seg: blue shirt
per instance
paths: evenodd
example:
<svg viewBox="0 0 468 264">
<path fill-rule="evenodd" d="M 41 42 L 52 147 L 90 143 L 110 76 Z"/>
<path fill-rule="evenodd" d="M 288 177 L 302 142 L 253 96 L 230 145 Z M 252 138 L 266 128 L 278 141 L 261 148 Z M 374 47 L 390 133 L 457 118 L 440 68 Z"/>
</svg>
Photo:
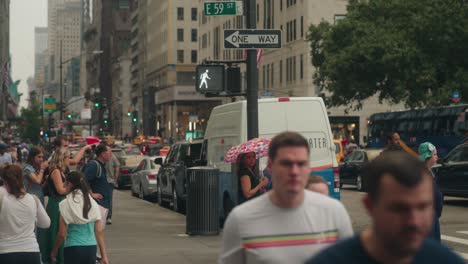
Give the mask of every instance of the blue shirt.
<svg viewBox="0 0 468 264">
<path fill-rule="evenodd" d="M 104 198 L 100 200 L 96 200 L 97 203 L 105 208 L 110 209 L 110 187 L 107 181 L 107 173 L 104 164 L 97 160 L 90 160 L 86 165 L 84 173 L 87 181 L 93 193 L 100 193 Z M 98 166 L 100 166 L 100 171 L 99 173 Z"/>
<path fill-rule="evenodd" d="M 95 222 L 91 222 L 86 224 L 68 224 L 67 235 L 65 242 L 64 247 L 81 246 L 92 246 L 97 245 L 94 230 Z"/>
<path fill-rule="evenodd" d="M 24 179 L 24 185 L 27 190 L 28 193 L 35 195 L 40 199 L 43 204 L 44 202 L 44 195 L 42 190 L 42 186 L 43 185 L 34 183 L 31 179 L 31 173 L 33 173 L 37 175 L 39 174 L 32 165 L 27 164 L 23 169 Z"/>
<path fill-rule="evenodd" d="M 326 264 L 330 263 L 337 264 L 347 264 L 351 263 L 368 264 L 379 264 L 376 260 L 369 256 L 362 243 L 359 235 L 355 235 L 354 237 L 341 241 L 334 245 L 326 249 L 307 262 L 307 264 Z M 436 242 L 431 239 L 427 239 L 423 244 L 421 248 L 417 253 L 411 263 L 414 264 L 438 264 L 442 263 L 459 264 L 464 264 L 465 262 L 457 255 L 441 244 Z"/>
</svg>

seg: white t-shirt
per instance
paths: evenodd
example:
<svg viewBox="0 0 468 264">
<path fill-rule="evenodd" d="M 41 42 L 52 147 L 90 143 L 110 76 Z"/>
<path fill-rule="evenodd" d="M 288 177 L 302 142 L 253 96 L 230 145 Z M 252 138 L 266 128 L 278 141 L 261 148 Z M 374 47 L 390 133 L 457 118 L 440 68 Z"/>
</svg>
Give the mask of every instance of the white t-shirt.
<svg viewBox="0 0 468 264">
<path fill-rule="evenodd" d="M 6 164 L 7 163 L 12 164 L 13 162 L 12 157 L 10 153 L 5 152 L 3 155 L 0 155 L 0 165 Z"/>
<path fill-rule="evenodd" d="M 349 216 L 342 204 L 338 201 L 323 195 L 306 190 L 303 204 L 297 208 L 288 209 L 278 207 L 271 202 L 268 193 L 245 203 L 233 209 L 226 222 L 223 233 L 222 247 L 218 263 L 235 264 L 286 263 L 290 264 L 303 263 L 322 250 L 336 241 L 353 235 L 351 223 Z"/>
<path fill-rule="evenodd" d="M 41 203 L 30 194 L 28 194 L 18 199 L 14 196 L 8 193 L 4 187 L 0 187 L 0 197 L 3 197 L 0 212 L 0 254 L 18 252 L 39 252 L 39 248 L 35 234 L 35 230 L 36 222 L 38 227 L 43 228 L 48 228 L 50 225 L 50 219 Z"/>
</svg>

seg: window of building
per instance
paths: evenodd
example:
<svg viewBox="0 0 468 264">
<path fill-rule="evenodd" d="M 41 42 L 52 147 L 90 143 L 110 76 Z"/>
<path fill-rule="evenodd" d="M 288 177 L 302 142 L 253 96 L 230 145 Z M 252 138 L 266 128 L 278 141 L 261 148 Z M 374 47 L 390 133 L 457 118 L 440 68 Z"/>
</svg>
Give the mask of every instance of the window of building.
<svg viewBox="0 0 468 264">
<path fill-rule="evenodd" d="M 296 25 L 297 27 L 296 19 L 294 19 L 293 26 L 293 40 L 296 40 L 297 38 Z"/>
<path fill-rule="evenodd" d="M 282 73 L 283 75 L 283 62 L 284 61 L 280 60 L 279 71 L 279 82 L 282 83 L 283 78 Z"/>
<path fill-rule="evenodd" d="M 286 61 L 286 82 L 289 82 L 289 67 L 290 69 L 289 65 L 290 67 L 289 62 L 289 58 L 287 58 Z"/>
<path fill-rule="evenodd" d="M 303 56 L 304 57 L 302 53 L 300 56 L 300 79 L 303 79 L 304 77 L 304 60 Z"/>
<path fill-rule="evenodd" d="M 219 26 L 215 28 L 213 34 L 213 56 L 215 60 L 218 60 L 220 57 L 220 39 L 221 35 L 220 32 L 220 28 Z"/>
<path fill-rule="evenodd" d="M 201 43 L 201 47 L 203 48 L 207 48 L 207 34 L 205 34 L 207 33 L 203 34 Z"/>
<path fill-rule="evenodd" d="M 181 28 L 177 29 L 177 41 L 182 42 L 184 41 L 184 29 L 179 29 Z"/>
<path fill-rule="evenodd" d="M 197 63 L 198 58 L 197 57 L 197 50 L 192 50 L 191 53 L 191 62 L 193 63 Z"/>
<path fill-rule="evenodd" d="M 184 20 L 184 8 L 182 7 L 178 7 L 177 10 L 177 19 L 180 20 Z"/>
<path fill-rule="evenodd" d="M 184 50 L 177 50 L 177 62 L 180 63 L 184 63 Z"/>
<path fill-rule="evenodd" d="M 198 33 L 197 29 L 192 29 L 191 32 L 191 40 L 192 42 L 196 42 L 197 41 L 197 37 Z"/>
<path fill-rule="evenodd" d="M 292 80 L 296 80 L 296 58 L 294 55 L 292 58 L 292 70 L 293 68 L 292 75 Z"/>
<path fill-rule="evenodd" d="M 257 3 L 257 9 L 256 7 L 257 15 L 256 13 L 257 21 L 257 25 L 259 23 L 260 13 L 259 3 L 258 5 Z"/>
<path fill-rule="evenodd" d="M 191 17 L 192 21 L 197 21 L 197 12 L 198 12 L 197 8 L 192 8 L 191 11 Z"/>
<path fill-rule="evenodd" d="M 301 19 L 300 24 L 301 22 L 300 28 L 301 26 L 300 30 L 301 34 L 301 38 L 305 37 L 304 36 L 304 18 L 305 17 L 301 16 Z"/>
<path fill-rule="evenodd" d="M 280 11 L 284 10 L 283 9 L 283 0 L 280 0 Z"/>
</svg>

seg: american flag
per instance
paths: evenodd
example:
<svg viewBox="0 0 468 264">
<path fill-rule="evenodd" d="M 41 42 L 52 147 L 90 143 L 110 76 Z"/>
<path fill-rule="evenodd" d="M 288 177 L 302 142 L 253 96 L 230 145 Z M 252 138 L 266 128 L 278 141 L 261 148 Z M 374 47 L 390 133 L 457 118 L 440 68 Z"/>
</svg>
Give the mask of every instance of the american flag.
<svg viewBox="0 0 468 264">
<path fill-rule="evenodd" d="M 7 89 L 11 86 L 12 81 L 10 75 L 10 62 L 8 59 L 4 64 L 1 70 L 0 70 L 2 77 L 4 87 Z"/>
</svg>

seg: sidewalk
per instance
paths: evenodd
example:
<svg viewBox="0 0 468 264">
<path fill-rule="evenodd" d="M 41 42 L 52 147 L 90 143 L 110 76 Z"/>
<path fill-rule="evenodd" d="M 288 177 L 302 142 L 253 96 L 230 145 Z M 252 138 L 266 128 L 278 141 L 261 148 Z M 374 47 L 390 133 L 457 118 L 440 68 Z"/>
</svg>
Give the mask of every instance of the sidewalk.
<svg viewBox="0 0 468 264">
<path fill-rule="evenodd" d="M 190 237 L 185 234 L 185 216 L 151 203 L 132 197 L 128 190 L 114 190 L 114 201 L 113 224 L 106 227 L 105 234 L 106 245 L 108 249 L 109 259 L 111 264 L 140 264 L 167 263 L 174 264 L 197 263 L 215 263 L 219 252 L 221 236 L 200 236 Z"/>
</svg>

